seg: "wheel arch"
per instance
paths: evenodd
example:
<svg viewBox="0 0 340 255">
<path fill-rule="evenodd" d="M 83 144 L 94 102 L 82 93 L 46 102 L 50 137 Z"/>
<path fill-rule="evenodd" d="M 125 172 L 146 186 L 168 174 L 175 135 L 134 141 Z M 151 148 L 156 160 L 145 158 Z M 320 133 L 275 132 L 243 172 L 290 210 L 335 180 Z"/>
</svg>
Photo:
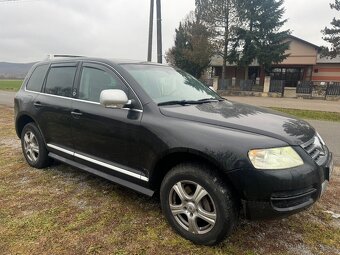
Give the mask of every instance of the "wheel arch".
<svg viewBox="0 0 340 255">
<path fill-rule="evenodd" d="M 37 123 L 31 115 L 24 113 L 17 117 L 15 125 L 16 133 L 19 138 L 21 138 L 21 134 L 23 130 L 24 127 L 29 123 L 35 123 L 38 127 Z M 41 129 L 38 126 L 39 130 Z"/>
<path fill-rule="evenodd" d="M 157 161 L 154 165 L 153 169 L 150 176 L 150 184 L 155 191 L 158 192 L 160 188 L 162 182 L 166 174 L 175 166 L 181 163 L 195 163 L 207 165 L 214 172 L 220 177 L 237 197 L 240 197 L 236 189 L 226 173 L 225 172 L 220 164 L 216 160 L 209 156 L 199 151 L 187 149 L 177 149 L 168 152 L 161 157 Z"/>
</svg>

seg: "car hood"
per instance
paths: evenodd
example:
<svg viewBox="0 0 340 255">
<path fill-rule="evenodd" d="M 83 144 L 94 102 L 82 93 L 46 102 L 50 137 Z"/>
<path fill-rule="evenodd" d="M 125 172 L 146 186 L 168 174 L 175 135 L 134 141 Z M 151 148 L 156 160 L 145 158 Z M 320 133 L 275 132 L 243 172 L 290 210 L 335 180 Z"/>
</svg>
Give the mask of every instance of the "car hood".
<svg viewBox="0 0 340 255">
<path fill-rule="evenodd" d="M 315 135 L 315 130 L 307 122 L 295 118 L 291 116 L 267 109 L 252 106 L 228 101 L 220 101 L 195 105 L 177 106 L 164 106 L 160 107 L 160 110 L 163 115 L 170 117 L 183 119 L 203 123 L 225 127 L 268 136 L 279 139 L 291 145 L 299 145 L 308 141 Z"/>
</svg>

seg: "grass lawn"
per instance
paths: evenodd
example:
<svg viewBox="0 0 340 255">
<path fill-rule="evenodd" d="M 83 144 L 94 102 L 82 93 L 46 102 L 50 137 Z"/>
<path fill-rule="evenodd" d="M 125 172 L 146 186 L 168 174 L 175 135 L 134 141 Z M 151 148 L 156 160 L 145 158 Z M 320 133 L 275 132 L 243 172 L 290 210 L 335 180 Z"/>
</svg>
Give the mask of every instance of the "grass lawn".
<svg viewBox="0 0 340 255">
<path fill-rule="evenodd" d="M 18 91 L 22 84 L 23 80 L 0 80 L 0 90 L 17 91 Z"/>
<path fill-rule="evenodd" d="M 318 120 L 331 121 L 340 122 L 340 113 L 334 112 L 314 111 L 308 110 L 304 110 L 294 109 L 284 108 L 270 107 L 271 109 L 285 113 L 295 116 L 299 118 L 305 119 Z"/>
<path fill-rule="evenodd" d="M 323 211 L 329 210 L 340 214 L 340 168 L 336 169 L 329 187 L 322 199 L 310 209 L 288 218 L 274 221 L 252 222 L 241 219 L 238 227 L 231 237 L 216 247 L 197 246 L 183 239 L 173 232 L 163 216 L 157 199 L 144 196 L 127 189 L 63 164 L 56 163 L 47 169 L 39 170 L 29 167 L 23 157 L 18 139 L 13 128 L 13 109 L 0 106 L 0 248 L 1 254 L 153 254 L 245 254 L 249 255 L 262 254 L 340 254 L 340 222 Z"/>
</svg>

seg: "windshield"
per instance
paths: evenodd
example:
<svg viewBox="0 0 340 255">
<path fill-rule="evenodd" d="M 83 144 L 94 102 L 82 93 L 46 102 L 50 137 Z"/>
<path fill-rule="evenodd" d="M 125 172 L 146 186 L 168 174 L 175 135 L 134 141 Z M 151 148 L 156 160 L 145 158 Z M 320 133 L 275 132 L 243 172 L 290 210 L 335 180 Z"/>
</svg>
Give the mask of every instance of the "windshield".
<svg viewBox="0 0 340 255">
<path fill-rule="evenodd" d="M 189 74 L 171 67 L 165 66 L 134 64 L 122 64 L 122 67 L 129 72 L 132 76 L 142 87 L 147 94 L 152 98 L 155 103 L 160 104 L 167 102 L 185 101 L 214 100 L 219 100 L 221 99 L 216 93 Z"/>
</svg>

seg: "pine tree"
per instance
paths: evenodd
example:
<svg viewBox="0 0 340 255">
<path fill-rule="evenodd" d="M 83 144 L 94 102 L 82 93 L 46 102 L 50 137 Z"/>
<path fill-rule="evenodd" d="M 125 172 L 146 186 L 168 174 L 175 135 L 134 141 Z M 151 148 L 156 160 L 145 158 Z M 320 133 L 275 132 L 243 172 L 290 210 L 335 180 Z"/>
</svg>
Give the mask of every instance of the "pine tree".
<svg viewBox="0 0 340 255">
<path fill-rule="evenodd" d="M 222 79 L 224 78 L 227 62 L 232 63 L 234 62 L 247 68 L 256 58 L 263 69 L 269 69 L 273 63 L 278 63 L 284 60 L 288 56 L 284 53 L 289 47 L 289 42 L 287 42 L 287 38 L 290 33 L 289 29 L 285 31 L 279 31 L 286 22 L 283 18 L 284 10 L 283 6 L 284 0 L 196 0 L 196 11 L 198 15 L 207 25 L 212 30 L 212 34 L 215 39 L 215 47 L 217 53 L 223 58 Z"/>
<path fill-rule="evenodd" d="M 175 38 L 175 46 L 169 50 L 166 54 L 166 58 L 168 62 L 177 67 L 186 71 L 188 64 L 189 66 L 189 62 L 185 57 L 183 53 L 189 49 L 189 41 L 188 36 L 184 30 L 182 23 L 180 23 L 178 29 L 175 30 L 176 35 Z"/>
<path fill-rule="evenodd" d="M 175 42 L 175 46 L 169 50 L 166 54 L 166 58 L 168 62 L 177 67 L 191 74 L 197 78 L 200 78 L 204 70 L 209 66 L 211 57 L 212 57 L 211 45 L 209 41 L 209 33 L 204 25 L 192 14 L 190 14 L 183 23 L 180 23 L 179 27 L 176 31 Z"/>
<path fill-rule="evenodd" d="M 237 7 L 243 25 L 237 29 L 237 38 L 234 43 L 231 55 L 231 59 L 240 65 L 245 67 L 246 71 L 246 80 L 248 77 L 248 67 L 256 58 L 261 67 L 262 75 L 264 69 L 269 69 L 273 63 L 279 63 L 289 56 L 285 53 L 289 46 L 287 39 L 290 33 L 290 30 L 280 31 L 287 20 L 283 19 L 284 10 L 283 6 L 284 0 L 239 0 Z"/>
<path fill-rule="evenodd" d="M 325 47 L 323 47 L 322 54 L 324 56 L 328 56 L 332 58 L 334 58 L 339 55 L 340 55 L 340 19 L 338 19 L 334 18 L 332 22 L 331 21 L 332 28 L 330 28 L 326 27 L 322 32 L 323 33 L 325 37 L 323 37 L 324 40 L 331 44 L 331 48 Z M 331 9 L 333 9 L 337 11 L 340 11 L 340 0 L 335 0 L 335 4 L 330 4 Z"/>
</svg>

